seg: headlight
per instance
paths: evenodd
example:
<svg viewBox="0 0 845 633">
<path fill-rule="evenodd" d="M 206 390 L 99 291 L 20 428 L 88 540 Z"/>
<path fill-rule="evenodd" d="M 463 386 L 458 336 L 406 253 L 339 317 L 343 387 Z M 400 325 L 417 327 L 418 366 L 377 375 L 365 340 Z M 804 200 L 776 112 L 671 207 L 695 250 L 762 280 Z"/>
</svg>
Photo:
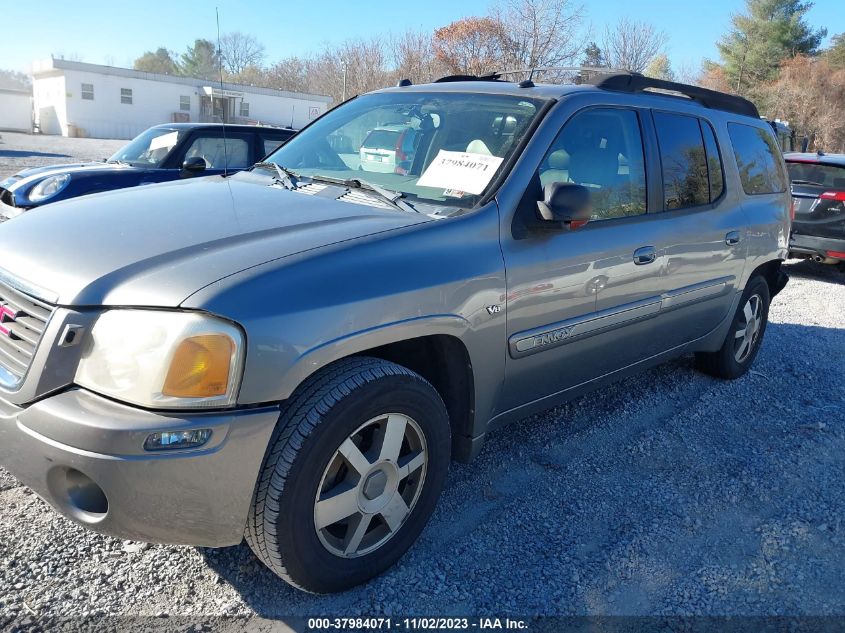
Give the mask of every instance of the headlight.
<svg viewBox="0 0 845 633">
<path fill-rule="evenodd" d="M 243 367 L 244 343 L 242 332 L 231 323 L 199 313 L 117 309 L 102 313 L 92 328 L 74 381 L 79 385 L 122 401 L 150 408 L 202 408 L 226 406 L 235 404 Z"/>
<path fill-rule="evenodd" d="M 48 177 L 38 183 L 29 191 L 28 196 L 29 201 L 38 203 L 54 196 L 63 190 L 71 180 L 70 174 L 63 174 Z"/>
</svg>

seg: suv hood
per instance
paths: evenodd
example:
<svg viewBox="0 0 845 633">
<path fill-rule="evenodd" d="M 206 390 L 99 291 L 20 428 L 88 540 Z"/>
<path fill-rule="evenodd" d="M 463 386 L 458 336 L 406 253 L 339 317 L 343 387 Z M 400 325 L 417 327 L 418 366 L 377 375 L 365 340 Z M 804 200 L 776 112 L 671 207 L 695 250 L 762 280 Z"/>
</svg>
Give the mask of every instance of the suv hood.
<svg viewBox="0 0 845 633">
<path fill-rule="evenodd" d="M 313 196 L 268 185 L 272 179 L 247 172 L 231 179 L 214 176 L 103 193 L 40 207 L 0 226 L 0 265 L 11 277 L 38 291 L 45 300 L 63 305 L 119 305 L 175 307 L 199 289 L 222 278 L 269 261 L 340 242 L 431 220 L 428 216 L 350 203 L 336 199 L 344 190 L 332 187 L 332 197 Z"/>
</svg>

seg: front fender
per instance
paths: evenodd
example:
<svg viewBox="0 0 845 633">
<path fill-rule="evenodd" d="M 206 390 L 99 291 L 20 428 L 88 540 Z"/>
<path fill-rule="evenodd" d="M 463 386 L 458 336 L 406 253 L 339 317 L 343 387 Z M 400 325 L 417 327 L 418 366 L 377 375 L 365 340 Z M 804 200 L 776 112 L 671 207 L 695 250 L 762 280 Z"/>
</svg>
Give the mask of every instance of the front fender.
<svg viewBox="0 0 845 633">
<path fill-rule="evenodd" d="M 498 210 L 494 204 L 461 217 L 432 221 L 292 255 L 224 278 L 189 297 L 181 306 L 205 310 L 232 319 L 244 328 L 247 338 L 247 358 L 238 404 L 252 405 L 285 400 L 307 376 L 338 359 L 392 343 L 435 335 L 446 335 L 459 339 L 469 354 L 475 385 L 476 419 L 486 420 L 493 411 L 504 376 L 506 325 L 505 311 L 494 307 L 504 303 L 506 282 L 504 266 L 498 239 Z"/>
</svg>

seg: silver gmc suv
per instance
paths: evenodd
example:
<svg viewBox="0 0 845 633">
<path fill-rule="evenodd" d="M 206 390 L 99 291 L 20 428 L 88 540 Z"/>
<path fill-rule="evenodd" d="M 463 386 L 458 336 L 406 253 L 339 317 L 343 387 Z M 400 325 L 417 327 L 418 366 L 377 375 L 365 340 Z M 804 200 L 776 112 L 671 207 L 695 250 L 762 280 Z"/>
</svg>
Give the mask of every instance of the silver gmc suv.
<svg viewBox="0 0 845 633">
<path fill-rule="evenodd" d="M 0 225 L 0 463 L 67 517 L 85 527 L 127 539 L 216 547 L 248 542 L 258 557 L 281 578 L 306 591 L 333 592 L 363 582 L 389 567 L 414 543 L 435 508 L 451 459 L 469 461 L 480 451 L 488 432 L 677 356 L 694 353 L 701 370 L 727 379 L 747 372 L 763 340 L 770 300 L 787 282 L 780 268 L 789 248 L 790 200 L 785 167 L 771 129 L 748 100 L 628 73 L 607 75 L 578 86 L 504 82 L 500 77 L 447 77 L 430 85 L 401 85 L 355 98 L 325 114 L 250 171 L 103 193 L 45 206 Z M 397 131 L 388 169 L 375 168 L 376 153 L 363 165 L 361 146 L 373 130 Z"/>
</svg>

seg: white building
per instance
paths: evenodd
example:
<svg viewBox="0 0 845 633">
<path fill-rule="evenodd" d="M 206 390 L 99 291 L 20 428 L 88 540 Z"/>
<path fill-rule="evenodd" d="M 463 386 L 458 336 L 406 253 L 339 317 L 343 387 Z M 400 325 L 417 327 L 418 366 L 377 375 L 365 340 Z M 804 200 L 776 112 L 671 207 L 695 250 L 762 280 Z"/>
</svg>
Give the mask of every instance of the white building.
<svg viewBox="0 0 845 633">
<path fill-rule="evenodd" d="M 27 90 L 7 89 L 0 88 L 0 130 L 30 132 L 32 129 L 32 99 L 31 92 Z"/>
<path fill-rule="evenodd" d="M 153 125 L 178 121 L 253 123 L 299 128 L 326 111 L 331 101 L 330 97 L 218 82 L 188 77 L 165 75 L 51 58 L 33 64 L 33 108 L 35 120 L 44 134 L 122 139 L 132 138 Z"/>
</svg>

